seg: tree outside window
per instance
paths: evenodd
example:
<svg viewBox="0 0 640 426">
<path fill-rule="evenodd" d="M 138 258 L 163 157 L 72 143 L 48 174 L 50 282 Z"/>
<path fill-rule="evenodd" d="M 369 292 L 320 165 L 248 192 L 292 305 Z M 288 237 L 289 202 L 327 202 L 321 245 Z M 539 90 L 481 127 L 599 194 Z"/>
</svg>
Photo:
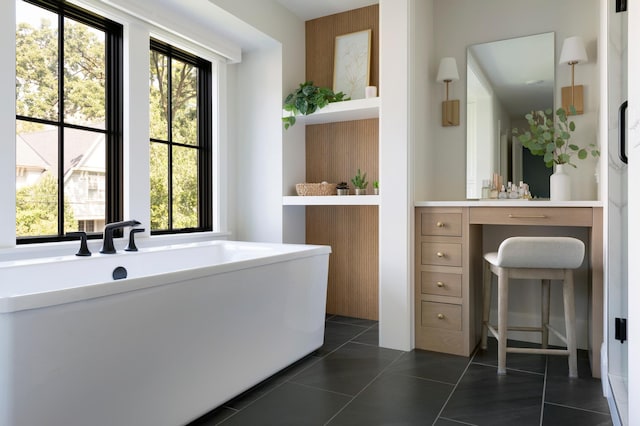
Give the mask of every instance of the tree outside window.
<svg viewBox="0 0 640 426">
<path fill-rule="evenodd" d="M 151 230 L 158 232 L 173 232 L 211 229 L 210 197 L 211 127 L 210 105 L 211 101 L 210 76 L 211 63 L 160 42 L 153 40 L 151 44 L 150 60 L 150 172 Z"/>
<path fill-rule="evenodd" d="M 107 206 L 107 199 L 119 191 L 109 187 L 106 181 L 111 174 L 117 187 L 121 181 L 119 174 L 120 165 L 113 155 L 121 141 L 116 117 L 121 109 L 119 92 L 115 89 L 121 79 L 121 71 L 110 71 L 109 65 L 118 53 L 122 33 L 119 25 L 62 2 L 56 7 L 49 2 L 16 0 L 16 232 L 18 239 L 26 237 L 40 237 L 59 239 L 68 231 L 84 229 L 102 230 L 106 221 L 117 217 L 118 202 L 113 203 L 111 212 Z"/>
</svg>

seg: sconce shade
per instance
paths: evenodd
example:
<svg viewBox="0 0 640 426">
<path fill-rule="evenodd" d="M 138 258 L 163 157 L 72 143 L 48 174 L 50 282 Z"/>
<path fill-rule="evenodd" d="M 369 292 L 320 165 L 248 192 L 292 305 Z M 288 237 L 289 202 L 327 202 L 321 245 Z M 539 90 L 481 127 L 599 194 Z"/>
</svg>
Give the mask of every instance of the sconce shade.
<svg viewBox="0 0 640 426">
<path fill-rule="evenodd" d="M 560 57 L 559 64 L 586 63 L 588 59 L 583 39 L 579 36 L 575 36 L 564 39 L 563 45 Z"/>
<path fill-rule="evenodd" d="M 451 57 L 446 57 L 441 59 L 437 76 L 437 81 L 440 82 L 452 81 L 459 80 L 459 76 L 456 63 L 455 58 Z"/>
<path fill-rule="evenodd" d="M 580 63 L 584 63 L 588 61 L 587 55 L 583 39 L 579 36 L 568 37 L 564 40 L 559 62 L 559 64 L 567 64 L 571 66 L 571 86 L 561 88 L 562 107 L 569 115 L 573 115 L 571 108 L 575 109 L 575 114 L 583 114 L 584 110 L 584 90 L 582 85 L 576 85 L 574 70 L 576 64 Z"/>
<path fill-rule="evenodd" d="M 456 62 L 454 57 L 445 57 L 441 59 L 437 76 L 437 81 L 445 83 L 446 89 L 446 94 L 445 101 L 442 102 L 442 126 L 446 127 L 459 125 L 459 100 L 449 100 L 449 83 L 452 81 L 459 80 L 459 76 Z"/>
</svg>

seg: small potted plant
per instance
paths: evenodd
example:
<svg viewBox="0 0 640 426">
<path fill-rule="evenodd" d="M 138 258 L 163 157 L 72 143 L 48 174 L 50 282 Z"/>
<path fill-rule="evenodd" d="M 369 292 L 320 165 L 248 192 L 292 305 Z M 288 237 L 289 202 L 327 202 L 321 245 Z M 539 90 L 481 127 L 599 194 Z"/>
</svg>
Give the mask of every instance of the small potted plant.
<svg viewBox="0 0 640 426">
<path fill-rule="evenodd" d="M 366 181 L 366 173 L 362 174 L 361 173 L 360 169 L 359 168 L 355 177 L 351 179 L 352 184 L 354 185 L 355 195 L 365 195 L 366 193 L 366 189 L 368 185 L 368 181 Z"/>
<path fill-rule="evenodd" d="M 374 195 L 379 195 L 379 183 L 377 180 L 373 182 L 373 185 Z"/>
<path fill-rule="evenodd" d="M 337 195 L 349 195 L 349 187 L 347 183 L 345 182 L 341 182 L 336 185 Z"/>
</svg>

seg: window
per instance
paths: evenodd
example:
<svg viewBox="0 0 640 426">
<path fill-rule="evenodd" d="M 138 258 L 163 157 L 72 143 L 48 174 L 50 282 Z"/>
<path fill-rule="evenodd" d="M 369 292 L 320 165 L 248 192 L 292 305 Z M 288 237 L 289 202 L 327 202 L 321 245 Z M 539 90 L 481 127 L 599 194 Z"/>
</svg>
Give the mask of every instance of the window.
<svg viewBox="0 0 640 426">
<path fill-rule="evenodd" d="M 151 229 L 154 234 L 212 230 L 211 192 L 212 136 L 211 97 L 211 63 L 198 57 L 156 40 L 152 40 L 150 54 L 150 145 Z"/>
<path fill-rule="evenodd" d="M 116 23 L 67 3 L 54 0 L 16 0 L 16 229 L 18 243 L 61 240 L 66 232 L 75 230 L 102 231 L 105 222 L 122 219 L 122 27 Z"/>
</svg>

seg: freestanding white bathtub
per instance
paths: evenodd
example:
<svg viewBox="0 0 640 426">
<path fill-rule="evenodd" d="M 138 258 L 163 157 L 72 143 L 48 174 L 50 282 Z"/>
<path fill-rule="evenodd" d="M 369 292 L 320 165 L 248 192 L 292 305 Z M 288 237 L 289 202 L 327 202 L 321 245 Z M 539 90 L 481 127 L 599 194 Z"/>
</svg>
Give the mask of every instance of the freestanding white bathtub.
<svg viewBox="0 0 640 426">
<path fill-rule="evenodd" d="M 111 255 L 94 254 L 90 259 L 71 256 L 0 263 L 0 425 L 15 426 L 182 425 L 198 417 L 323 345 L 329 247 L 317 246 L 211 241 L 204 243 L 184 244 Z M 114 281 L 112 274 L 117 267 L 125 267 L 128 278 Z"/>
</svg>

